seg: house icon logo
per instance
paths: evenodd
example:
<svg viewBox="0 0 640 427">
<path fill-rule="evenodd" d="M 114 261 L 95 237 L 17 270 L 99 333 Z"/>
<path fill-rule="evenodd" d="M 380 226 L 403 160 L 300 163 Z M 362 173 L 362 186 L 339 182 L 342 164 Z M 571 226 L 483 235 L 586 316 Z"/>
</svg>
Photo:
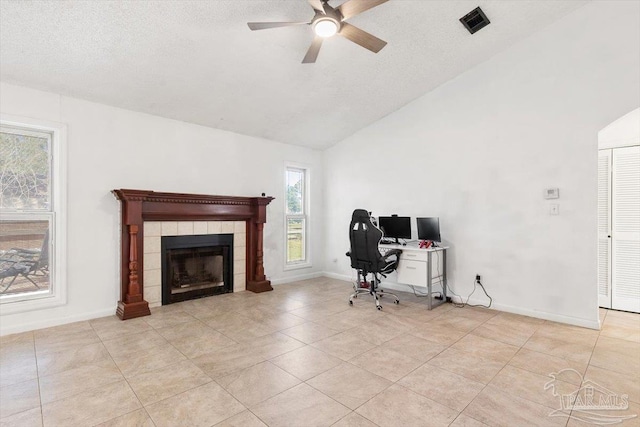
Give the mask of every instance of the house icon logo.
<svg viewBox="0 0 640 427">
<path fill-rule="evenodd" d="M 619 424 L 626 420 L 637 417 L 637 414 L 623 415 L 618 412 L 629 410 L 628 394 L 618 394 L 589 379 L 585 379 L 579 372 L 570 368 L 548 374 L 551 379 L 544 385 L 544 390 L 551 390 L 552 395 L 559 398 L 560 408 L 551 412 L 548 416 L 559 416 L 573 418 L 588 423 L 599 425 L 612 425 Z M 578 375 L 581 384 L 574 392 L 563 394 L 558 392 L 557 380 L 568 375 Z"/>
</svg>

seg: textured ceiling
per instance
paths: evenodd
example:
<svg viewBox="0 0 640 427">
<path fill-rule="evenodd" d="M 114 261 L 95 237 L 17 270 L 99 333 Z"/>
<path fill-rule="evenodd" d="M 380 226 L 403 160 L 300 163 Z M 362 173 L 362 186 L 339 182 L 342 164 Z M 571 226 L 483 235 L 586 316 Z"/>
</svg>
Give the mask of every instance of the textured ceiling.
<svg viewBox="0 0 640 427">
<path fill-rule="evenodd" d="M 309 25 L 251 32 L 245 23 L 249 21 L 309 21 L 314 14 L 306 0 L 112 1 L 1 1 L 0 6 L 0 80 L 120 107 L 278 141 L 317 148 L 327 148 L 584 4 L 585 1 L 474 0 L 470 1 L 391 0 L 348 21 L 389 43 L 379 54 L 372 53 L 338 36 L 325 41 L 316 64 L 300 64 L 313 36 Z M 480 4 L 492 24 L 471 36 L 458 19 Z M 344 1 L 334 0 L 329 3 L 334 6 Z"/>
</svg>

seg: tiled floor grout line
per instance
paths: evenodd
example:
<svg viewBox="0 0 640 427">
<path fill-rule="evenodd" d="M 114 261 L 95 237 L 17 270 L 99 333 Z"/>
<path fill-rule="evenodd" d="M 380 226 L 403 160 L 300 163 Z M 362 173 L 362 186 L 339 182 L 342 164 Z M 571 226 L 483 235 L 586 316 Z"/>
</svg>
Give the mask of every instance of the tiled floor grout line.
<svg viewBox="0 0 640 427">
<path fill-rule="evenodd" d="M 355 325 L 354 326 L 350 328 L 343 331 L 332 330 L 337 332 L 329 337 L 321 339 L 314 341 L 311 343 L 305 343 L 304 342 L 305 346 L 309 346 L 330 356 L 334 357 L 336 357 L 319 348 L 310 345 L 314 342 L 323 341 L 321 340 L 326 339 L 339 334 L 345 333 L 354 329 L 358 327 L 359 326 Z M 332 425 L 336 424 L 348 416 L 352 413 L 356 413 L 356 410 L 357 409 L 362 406 L 377 396 L 382 393 L 394 384 L 398 383 L 397 382 L 396 380 L 396 382 L 392 382 L 392 384 L 382 390 L 360 405 L 356 409 L 351 409 L 351 408 L 347 407 L 350 411 L 349 413 L 348 413 L 343 417 L 338 420 L 334 423 Z M 309 384 L 308 381 L 328 371 L 329 370 L 322 372 L 321 372 L 306 380 L 302 381 L 304 383 L 315 390 L 319 392 L 325 396 L 335 401 L 339 404 L 346 407 L 344 404 L 341 403 L 337 401 L 330 396 L 326 394 L 325 393 Z M 341 358 L 341 364 L 344 363 L 348 363 L 355 367 L 362 369 L 358 366 L 354 365 L 348 360 L 342 360 Z M 308 320 L 306 321 L 320 326 L 324 326 L 312 320 Z M 363 417 L 377 426 L 380 426 L 374 422 L 363 416 Z M 351 359 L 357 357 L 362 354 L 366 353 L 366 351 L 357 355 L 352 357 Z M 340 313 L 342 312 L 337 312 L 339 313 L 333 313 L 329 315 L 331 315 Z M 385 343 L 378 345 L 375 346 L 378 347 Z M 292 351 L 299 350 L 297 349 L 293 350 L 290 351 Z M 386 341 L 389 341 L 394 338 L 390 338 L 392 339 Z M 349 311 L 347 310 L 349 309 L 345 310 L 343 311 Z M 377 374 L 373 373 L 371 373 L 375 375 Z M 332 328 L 327 328 L 330 329 Z M 302 348 L 304 347 L 299 347 Z M 384 377 L 379 377 L 382 378 Z"/>
<path fill-rule="evenodd" d="M 587 363 L 586 366 L 582 381 L 579 387 L 581 388 L 584 383 L 584 378 L 586 375 L 588 370 L 591 365 L 591 361 L 592 357 L 601 335 L 602 327 L 604 323 L 604 319 L 603 319 L 600 330 L 599 330 L 597 339 L 596 340 L 593 347 Z M 565 426 L 568 425 L 568 424 L 572 417 L 574 410 L 572 406 L 567 422 Z M 605 317 L 606 319 L 606 315 L 605 313 Z"/>
<path fill-rule="evenodd" d="M 34 333 L 33 335 L 33 349 L 36 367 L 36 375 L 38 387 L 38 394 L 40 405 L 39 404 L 41 416 L 40 416 L 43 427 L 44 425 L 44 410 L 43 406 L 41 389 L 40 380 L 40 375 L 38 367 L 38 358 L 36 344 L 36 338 Z"/>
<path fill-rule="evenodd" d="M 460 417 L 469 405 L 471 405 L 476 398 L 488 387 L 490 382 L 504 369 L 517 353 L 517 350 L 509 361 L 505 364 L 501 370 L 496 373 L 483 387 L 469 402 L 462 410 L 460 410 L 458 414 L 451 424 L 459 417 Z M 461 338 L 454 342 L 447 348 L 452 348 L 450 347 L 472 333 L 475 330 L 484 324 L 497 315 L 496 313 L 495 315 L 481 323 L 469 331 L 463 336 Z M 481 420 L 478 420 L 469 415 L 465 414 L 464 415 L 477 421 L 484 424 Z M 459 374 L 453 373 L 465 378 L 467 378 Z M 499 341 L 493 340 L 497 342 Z"/>
<path fill-rule="evenodd" d="M 302 346 L 289 350 L 288 350 L 265 359 L 259 362 L 251 364 L 251 366 L 236 369 L 232 372 L 240 372 L 250 368 L 261 363 L 268 362 L 282 370 L 297 378 L 300 382 L 293 386 L 274 395 L 262 400 L 261 402 L 268 400 L 277 396 L 303 383 L 310 387 L 314 390 L 318 392 L 322 395 L 339 404 L 348 408 L 349 412 L 338 420 L 334 422 L 334 424 L 339 422 L 346 417 L 353 413 L 358 409 L 365 405 L 374 399 L 394 385 L 400 385 L 399 383 L 402 379 L 428 364 L 431 360 L 439 356 L 444 352 L 451 348 L 459 342 L 464 339 L 470 335 L 474 335 L 474 336 L 479 338 L 488 340 L 493 341 L 500 344 L 510 345 L 518 348 L 514 353 L 492 377 L 484 384 L 482 388 L 465 407 L 460 410 L 454 408 L 450 408 L 445 403 L 440 403 L 440 398 L 437 402 L 425 396 L 424 397 L 450 409 L 457 412 L 457 415 L 453 419 L 452 423 L 459 418 L 462 413 L 476 400 L 478 396 L 482 393 L 490 386 L 492 381 L 508 367 L 513 365 L 509 365 L 516 357 L 534 337 L 540 330 L 545 324 L 554 325 L 555 322 L 548 321 L 544 321 L 540 323 L 536 324 L 531 324 L 533 327 L 533 331 L 523 343 L 515 345 L 500 341 L 496 339 L 485 337 L 481 335 L 475 335 L 474 332 L 485 325 L 495 317 L 501 313 L 499 312 L 495 312 L 494 315 L 488 318 L 484 319 L 472 316 L 467 317 L 463 315 L 459 316 L 454 314 L 454 310 L 456 309 L 452 308 L 448 310 L 439 313 L 433 317 L 426 320 L 424 322 L 424 327 L 428 328 L 430 323 L 438 320 L 446 318 L 445 314 L 450 313 L 449 315 L 453 314 L 455 315 L 451 317 L 458 318 L 463 318 L 471 320 L 480 322 L 472 328 L 466 331 L 459 330 L 462 332 L 464 332 L 464 334 L 458 338 L 447 344 L 442 344 L 435 341 L 426 340 L 435 344 L 442 345 L 444 348 L 437 353 L 433 355 L 427 360 L 423 362 L 417 367 L 413 369 L 409 372 L 405 374 L 399 379 L 395 381 L 391 381 L 391 384 L 383 390 L 373 396 L 366 401 L 361 404 L 356 408 L 352 409 L 341 403 L 335 399 L 318 389 L 317 389 L 307 382 L 329 370 L 326 370 L 321 373 L 314 375 L 314 376 L 303 381 L 303 380 L 288 372 L 287 370 L 276 365 L 271 361 L 276 358 L 289 353 L 305 348 L 312 348 L 330 356 L 335 357 L 330 353 L 325 350 L 312 346 L 313 343 L 309 343 L 303 342 L 297 339 L 282 332 L 284 330 L 290 328 L 288 327 L 278 328 L 277 330 L 266 335 L 265 336 L 276 334 L 281 334 L 291 340 L 299 342 Z M 259 417 L 247 406 L 243 404 L 234 396 L 224 387 L 216 380 L 208 374 L 193 362 L 193 359 L 190 358 L 176 347 L 158 331 L 164 328 L 168 328 L 179 325 L 186 322 L 197 321 L 202 324 L 206 327 L 216 332 L 229 339 L 238 345 L 250 345 L 251 341 L 244 342 L 239 342 L 221 332 L 214 327 L 207 324 L 200 319 L 190 314 L 186 307 L 183 309 L 176 310 L 184 313 L 190 316 L 193 319 L 182 322 L 176 322 L 174 325 L 169 322 L 173 319 L 168 319 L 169 323 L 161 327 L 154 327 L 146 321 L 148 319 L 143 319 L 143 322 L 147 324 L 151 328 L 146 331 L 152 331 L 162 337 L 164 341 L 163 343 L 151 346 L 153 349 L 157 346 L 164 346 L 166 345 L 176 351 L 180 354 L 185 357 L 185 361 L 189 361 L 193 365 L 194 365 L 203 373 L 205 377 L 211 380 L 205 384 L 209 384 L 212 382 L 216 384 L 237 401 L 244 409 L 242 412 L 245 410 L 252 414 L 255 417 L 263 422 L 268 425 L 266 421 L 264 421 Z M 148 418 L 151 423 L 155 425 L 155 422 L 151 418 L 147 410 L 145 405 L 143 405 L 138 395 L 130 384 L 128 379 L 124 376 L 122 369 L 120 367 L 115 361 L 114 357 L 110 351 L 105 347 L 105 342 L 115 339 L 119 338 L 120 336 L 113 337 L 109 339 L 104 339 L 101 337 L 104 336 L 108 336 L 114 332 L 116 332 L 112 329 L 107 329 L 97 328 L 97 325 L 88 320 L 87 322 L 93 332 L 97 337 L 100 343 L 106 351 L 109 359 L 116 367 L 121 376 L 121 378 L 124 379 L 127 385 L 133 392 L 137 400 L 140 405 L 140 408 L 131 411 L 124 414 L 122 414 L 105 421 L 109 421 L 129 414 L 138 411 L 139 409 L 143 409 Z M 44 426 L 45 421 L 42 398 L 41 379 L 44 377 L 41 377 L 39 369 L 38 369 L 42 360 L 38 355 L 36 335 L 32 333 L 31 338 L 32 351 L 35 357 L 36 376 L 38 387 L 38 393 L 40 413 L 40 420 Z M 307 319 L 301 316 L 291 313 L 291 311 L 297 310 L 306 306 L 320 305 L 324 303 L 321 301 L 313 303 L 304 305 L 302 307 L 298 307 L 291 310 L 286 310 L 274 312 L 273 313 L 275 316 L 283 314 L 289 314 L 299 318 L 304 321 L 298 325 L 291 326 L 293 327 L 306 324 L 313 324 L 324 327 L 330 329 L 334 332 L 333 336 L 351 331 L 358 327 L 357 323 L 347 329 L 342 331 L 337 330 L 329 328 L 323 325 L 319 320 L 315 320 Z M 358 368 L 362 369 L 362 367 L 354 364 L 353 360 L 366 352 L 375 350 L 377 348 L 381 348 L 385 343 L 394 339 L 402 336 L 406 337 L 411 336 L 412 331 L 416 331 L 423 327 L 423 326 L 414 326 L 406 329 L 399 327 L 397 329 L 402 332 L 397 336 L 391 338 L 384 341 L 379 344 L 369 341 L 368 342 L 375 346 L 371 349 L 349 358 L 348 360 L 341 359 L 341 363 L 347 363 Z M 587 371 L 593 366 L 592 363 L 593 357 L 595 353 L 596 348 L 601 341 L 603 341 L 602 337 L 606 337 L 602 333 L 602 329 L 610 311 L 606 310 L 603 315 L 600 324 L 601 329 L 598 332 L 597 336 L 591 348 L 587 362 L 585 366 L 585 376 Z M 255 308 L 259 309 L 261 304 L 258 303 L 254 304 L 250 304 L 246 307 L 242 307 L 236 308 L 230 312 L 237 314 L 246 318 L 254 321 L 258 322 L 261 320 L 256 320 L 253 315 L 245 314 L 244 315 L 243 310 Z M 542 355 L 554 357 L 570 361 L 573 359 L 569 359 L 567 355 L 561 356 L 548 352 L 533 350 L 525 349 L 533 353 L 538 353 Z M 200 385 L 192 387 L 187 390 L 183 390 L 173 395 L 153 403 L 151 404 L 155 404 L 164 400 L 172 398 L 183 393 L 188 392 L 204 385 L 204 384 L 200 384 Z M 547 407 L 547 405 L 539 403 L 527 397 L 523 397 L 517 396 L 520 398 L 527 401 L 539 406 Z M 341 311 L 328 313 L 327 316 L 334 316 L 334 315 L 338 317 L 342 314 L 349 311 L 348 307 L 347 309 Z M 127 325 L 126 333 L 121 336 L 125 336 L 139 334 L 140 332 L 135 331 L 131 332 L 129 327 Z M 336 296 L 332 290 L 328 293 L 330 294 L 324 301 L 333 301 Z M 402 316 L 397 313 L 399 312 L 394 312 L 386 313 L 385 311 L 384 316 L 395 316 L 399 317 Z M 613 338 L 617 340 L 636 342 L 632 340 L 634 339 L 617 338 Z M 565 426 L 568 425 L 571 419 L 570 416 L 573 412 L 573 409 L 564 424 Z M 607 367 L 603 368 L 597 367 L 606 371 L 616 372 L 618 371 L 612 371 L 608 368 L 609 364 L 606 364 Z M 525 368 L 520 368 L 532 373 L 539 375 L 544 375 L 539 373 L 529 370 Z M 122 380 L 118 379 L 117 381 L 106 384 L 101 385 L 100 387 L 104 387 L 106 385 L 114 384 Z M 12 414 L 12 416 L 15 415 L 32 410 L 33 409 L 27 409 L 16 414 Z M 373 375 L 380 376 L 375 372 L 369 371 L 368 369 L 364 369 Z M 549 332 L 553 334 L 553 329 L 546 329 L 545 334 Z M 270 306 L 272 305 L 272 301 L 268 300 L 265 304 Z M 465 376 L 452 371 L 448 372 L 451 372 L 456 375 L 464 377 Z M 93 388 L 90 390 L 84 390 L 78 393 L 85 393 L 94 389 Z M 46 352 L 40 355 L 41 357 L 50 353 L 47 350 Z M 422 394 L 410 389 L 409 390 L 418 395 Z M 414 305 L 413 301 L 411 301 L 411 305 L 406 307 L 409 308 L 414 306 Z M 108 323 L 103 324 L 109 328 L 112 326 Z M 410 323 L 404 323 L 403 326 L 410 326 Z M 83 356 L 82 363 L 88 362 L 83 358 L 86 356 Z M 68 396 L 62 399 L 64 399 L 75 396 L 77 395 L 75 394 L 72 396 Z M 238 414 L 235 414 L 231 416 L 224 419 L 226 420 Z M 102 336 L 98 332 L 99 329 L 103 332 Z M 482 352 L 482 356 L 476 356 L 481 359 L 482 359 L 484 355 Z M 300 301 L 304 303 L 305 297 L 298 301 Z M 168 363 L 170 364 L 165 366 L 161 368 L 173 365 L 173 363 Z M 373 424 L 379 425 L 372 420 L 370 420 Z M 289 297 L 288 295 L 284 297 L 292 299 L 294 297 Z M 471 416 L 465 414 L 465 416 L 469 416 L 470 418 L 475 419 Z M 223 422 L 224 420 L 221 420 L 216 422 L 219 423 Z M 51 402 L 59 401 L 61 399 L 58 399 Z M 323 339 L 314 341 L 314 342 L 321 341 Z M 420 306 L 416 302 L 415 306 Z M 160 323 L 164 319 L 160 318 Z M 280 347 L 274 347 L 274 349 L 278 349 Z M 55 375 L 55 372 L 50 374 L 51 375 Z M 171 313 L 171 311 L 167 311 L 167 313 Z M 473 314 L 473 312 L 469 312 L 469 314 Z M 230 344 L 228 345 L 232 346 L 235 344 Z M 226 348 L 227 346 L 225 346 L 220 348 Z M 452 328 L 453 331 L 457 328 Z M 363 417 L 367 420 L 369 418 Z M 449 371 L 445 368 L 442 369 Z M 386 335 L 382 335 L 383 338 Z M 426 338 L 420 338 L 424 340 Z M 270 344 L 264 344 L 265 346 Z M 43 369 L 47 369 L 44 366 Z M 280 351 L 279 349 L 275 352 Z M 470 354 L 475 354 L 473 353 L 467 353 Z M 66 354 L 64 357 L 67 358 Z M 66 370 L 71 369 L 70 367 Z M 385 319 L 380 319 L 383 321 Z M 331 337 L 326 337 L 326 339 Z M 458 351 L 463 351 L 462 349 Z M 178 361 L 174 363 L 179 363 Z M 329 368 L 330 370 L 334 368 Z M 135 328 L 135 325 L 132 326 Z M 62 359 L 63 361 L 66 359 Z M 466 347 L 463 348 L 467 349 Z M 62 373 L 63 371 L 59 372 Z M 396 324 L 393 325 L 396 326 Z M 231 375 L 231 373 L 228 374 Z M 584 382 L 584 376 L 583 379 Z"/>
<path fill-rule="evenodd" d="M 519 349 L 518 351 L 524 347 L 540 328 L 541 326 L 545 325 L 548 321 L 545 320 L 545 322 L 540 324 L 536 329 L 534 332 L 525 342 Z M 585 374 L 588 369 L 593 352 L 597 343 L 597 339 L 596 342 L 592 348 L 590 357 L 585 369 Z M 508 366 L 511 361 L 516 356 L 518 352 L 516 352 L 512 358 L 510 360 L 494 377 L 498 375 L 506 366 Z M 523 397 L 517 396 L 525 400 L 527 400 L 541 406 L 546 406 L 525 397 Z M 566 422 L 565 421 L 565 426 L 567 426 L 571 418 L 570 415 L 572 414 L 573 410 L 572 410 L 568 416 Z M 568 360 L 567 359 L 563 357 L 555 356 L 563 359 Z M 599 331 L 598 335 L 598 339 L 599 339 L 600 333 Z M 489 383 L 487 383 L 488 387 Z M 554 408 L 549 408 L 552 409 Z"/>
<path fill-rule="evenodd" d="M 408 373 L 388 387 L 384 390 L 374 396 L 358 407 L 360 407 L 364 405 L 371 400 L 377 396 L 382 393 L 394 384 L 397 384 L 402 387 L 402 385 L 397 383 L 403 378 L 404 378 L 422 367 L 428 364 L 429 360 L 431 360 L 450 348 L 456 343 L 463 339 L 465 337 L 471 334 L 471 332 L 479 327 L 495 316 L 495 315 L 487 319 L 472 329 L 467 332 L 462 336 L 458 339 L 452 342 L 438 353 L 433 356 L 419 366 Z M 451 408 L 439 402 L 434 402 L 453 410 L 459 412 L 452 422 L 452 423 L 463 413 L 464 409 L 459 411 L 455 408 Z M 430 322 L 442 316 L 451 310 L 442 313 L 427 321 L 426 326 Z M 410 331 L 418 327 L 415 327 L 405 333 L 410 334 Z M 462 376 L 461 375 L 453 373 L 456 375 Z M 413 392 L 419 395 L 419 393 Z M 433 400 L 428 398 L 426 399 Z M 368 420 L 372 422 L 372 420 Z M 469 404 L 473 401 L 472 400 Z"/>
<path fill-rule="evenodd" d="M 508 366 L 510 366 L 511 361 L 514 359 L 521 349 L 523 349 L 526 344 L 537 331 L 540 327 L 546 323 L 546 320 L 545 323 L 541 323 L 536 327 L 534 331 L 531 335 L 523 344 L 519 346 L 517 351 L 514 354 L 494 376 L 487 382 L 476 396 L 459 412 L 458 416 L 462 414 L 467 407 L 489 386 L 491 382 L 496 377 Z M 483 322 L 472 329 L 463 336 L 458 340 L 452 343 L 448 348 L 452 346 L 457 342 L 461 340 L 465 337 L 472 334 L 472 332 L 480 327 L 496 316 L 494 315 L 493 317 L 489 318 Z M 546 407 L 546 406 L 534 401 L 527 398 L 519 397 L 528 401 L 538 405 Z M 506 344 L 500 341 L 494 340 L 490 338 L 485 338 L 502 344 Z M 467 416 L 474 419 L 473 417 L 465 414 Z M 569 422 L 568 418 L 565 425 Z M 475 420 L 481 422 L 481 420 Z M 514 346 L 513 344 L 508 344 Z"/>
<path fill-rule="evenodd" d="M 109 357 L 120 373 L 120 374 L 129 387 L 140 404 L 140 408 L 136 409 L 125 414 L 121 414 L 108 420 L 102 422 L 94 425 L 98 425 L 108 421 L 113 420 L 120 417 L 139 410 L 142 409 L 147 415 L 151 421 L 151 422 L 155 427 L 156 423 L 155 422 L 147 410 L 147 408 L 143 405 L 141 400 L 136 391 L 131 385 L 128 378 L 124 374 L 116 362 L 111 353 L 103 343 L 110 340 L 103 340 L 95 329 L 95 327 L 89 321 L 89 324 L 93 329 L 100 340 L 101 345 L 102 344 L 109 355 Z M 151 330 L 158 331 L 151 326 Z M 167 341 L 167 343 L 173 347 L 171 343 Z M 145 323 L 147 323 L 145 319 Z M 165 340 L 166 342 L 166 337 Z"/>
<path fill-rule="evenodd" d="M 249 407 L 241 402 L 223 386 L 215 379 L 206 374 L 203 370 L 193 363 L 192 359 L 183 353 L 170 342 L 167 339 L 167 343 L 172 346 L 172 347 L 183 355 L 189 361 L 193 364 L 205 374 L 210 380 L 218 385 L 223 390 L 227 393 L 241 405 L 242 405 L 244 409 L 250 412 L 259 419 L 261 419 L 257 415 L 252 412 Z M 194 318 L 202 323 L 207 327 L 217 332 L 233 341 L 238 345 L 244 345 L 248 343 L 237 342 L 232 338 L 224 334 L 222 331 L 218 330 L 202 321 L 200 319 Z M 267 362 L 272 363 L 269 358 L 259 362 L 258 362 L 232 372 L 228 373 L 228 375 L 251 368 L 261 363 Z M 183 391 L 160 401 L 160 402 L 167 399 L 170 399 L 178 395 L 197 388 L 205 384 L 202 384 Z M 281 392 L 264 400 L 267 400 L 295 387 L 295 385 Z M 219 421 L 218 423 L 222 422 L 236 415 L 238 415 L 234 414 L 224 419 Z M 237 314 L 242 315 L 242 314 L 234 310 L 233 313 Z M 250 319 L 250 316 L 242 316 L 244 317 Z M 281 331 L 279 330 L 272 333 L 278 333 Z M 146 406 L 143 405 L 143 409 L 144 407 L 146 411 Z M 289 338 L 294 339 L 293 336 Z M 231 347 L 234 344 L 230 344 Z M 222 348 L 230 347 L 226 346 Z M 279 366 L 278 369 L 282 369 Z M 159 403 L 155 402 L 151 404 Z M 273 358 L 278 357 L 277 355 Z M 159 330 L 163 328 L 158 328 Z M 286 352 L 282 354 L 289 353 Z M 304 381 L 300 380 L 302 384 L 302 382 Z M 290 351 L 297 350 L 295 349 Z M 157 331 L 157 329 L 153 329 Z M 308 344 L 302 343 L 306 345 Z M 295 340 L 298 341 L 300 340 Z M 298 347 L 301 348 L 303 347 Z"/>
<path fill-rule="evenodd" d="M 120 373 L 123 379 L 127 384 L 127 385 L 131 390 L 135 396 L 142 409 L 144 409 L 152 423 L 155 427 L 155 423 L 152 419 L 150 415 L 147 411 L 135 390 L 131 385 L 119 366 L 118 365 L 113 358 L 113 356 L 104 344 L 105 339 L 104 341 L 100 336 L 93 325 L 89 321 L 89 324 L 92 328 L 98 337 L 101 343 L 107 352 L 110 359 L 116 367 Z M 127 414 L 121 414 L 106 421 L 108 421 Z M 139 408 L 130 412 L 136 411 L 136 410 L 141 409 Z M 101 423 L 95 424 L 97 425 Z"/>
<path fill-rule="evenodd" d="M 364 402 L 355 409 L 351 410 L 351 412 L 356 412 L 357 409 L 363 406 L 373 399 L 386 391 L 387 389 L 396 384 L 402 387 L 404 387 L 398 383 L 401 379 L 411 374 L 411 373 L 427 364 L 429 360 L 433 359 L 456 343 L 462 339 L 466 336 L 470 334 L 471 331 L 475 329 L 474 327 L 472 330 L 468 332 L 457 340 L 451 343 L 438 353 L 436 354 L 426 361 L 396 381 L 393 381 L 390 385 L 379 392 Z M 343 362 L 351 364 L 353 366 L 360 368 L 359 366 L 353 364 L 349 361 L 360 355 L 366 353 L 366 351 L 358 355 L 354 356 L 349 360 Z M 442 313 L 427 321 L 427 323 L 440 317 L 446 313 L 451 310 L 447 310 L 449 311 Z M 457 411 L 457 409 L 447 407 L 447 406 L 440 403 L 433 401 L 436 403 L 446 407 L 455 411 Z M 410 334 L 411 330 L 418 328 L 419 327 L 414 327 L 403 333 Z M 379 347 L 386 342 L 391 340 L 395 338 L 392 338 L 375 347 Z M 378 425 L 374 421 L 362 416 L 374 424 Z M 490 319 L 487 319 L 476 327 L 476 328 L 480 326 Z M 462 412 L 461 410 L 456 417 L 457 418 Z M 369 372 L 375 375 L 377 374 L 367 370 Z M 350 328 L 349 330 L 356 328 Z M 419 393 L 413 392 L 419 395 Z M 438 344 L 437 342 L 433 344 Z M 345 417 L 349 415 L 348 413 Z M 421 397 L 427 398 L 424 396 Z M 428 398 L 426 399 L 433 400 Z M 317 349 L 321 351 L 323 350 Z M 317 374 L 320 375 L 322 374 Z"/>
</svg>

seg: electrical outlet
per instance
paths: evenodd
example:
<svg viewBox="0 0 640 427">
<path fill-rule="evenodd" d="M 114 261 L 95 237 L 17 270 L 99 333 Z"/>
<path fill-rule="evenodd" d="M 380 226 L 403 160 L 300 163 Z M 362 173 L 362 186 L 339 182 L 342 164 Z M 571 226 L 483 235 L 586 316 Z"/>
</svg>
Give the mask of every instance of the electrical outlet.
<svg viewBox="0 0 640 427">
<path fill-rule="evenodd" d="M 476 274 L 475 280 L 478 281 L 482 280 L 481 279 L 481 276 L 478 274 Z"/>
</svg>

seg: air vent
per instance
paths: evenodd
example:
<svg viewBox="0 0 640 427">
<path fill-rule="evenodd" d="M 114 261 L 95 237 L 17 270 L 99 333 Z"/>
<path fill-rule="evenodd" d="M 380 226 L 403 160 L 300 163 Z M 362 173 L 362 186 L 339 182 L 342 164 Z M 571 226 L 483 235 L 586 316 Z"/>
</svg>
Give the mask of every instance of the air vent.
<svg viewBox="0 0 640 427">
<path fill-rule="evenodd" d="M 488 25 L 490 21 L 480 7 L 476 8 L 461 18 L 460 20 L 467 30 L 472 34 L 483 28 Z"/>
</svg>

